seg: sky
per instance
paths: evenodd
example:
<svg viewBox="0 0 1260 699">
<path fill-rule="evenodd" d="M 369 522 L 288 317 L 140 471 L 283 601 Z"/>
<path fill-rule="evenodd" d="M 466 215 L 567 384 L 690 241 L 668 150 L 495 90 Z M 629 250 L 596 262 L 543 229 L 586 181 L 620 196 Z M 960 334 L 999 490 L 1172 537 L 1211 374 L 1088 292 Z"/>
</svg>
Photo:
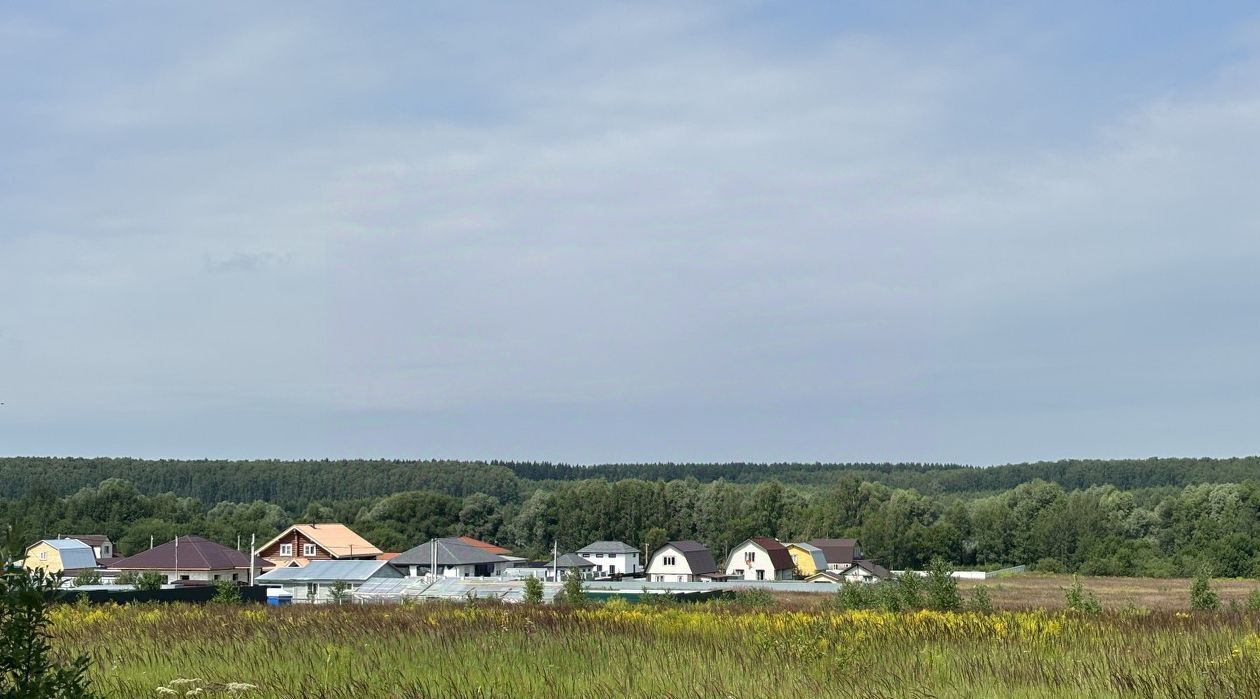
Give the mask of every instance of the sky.
<svg viewBox="0 0 1260 699">
<path fill-rule="evenodd" d="M 169 458 L 452 458 L 566 461 L 907 461 L 985 464 L 1064 458 L 1249 455 L 1260 452 L 1260 13 L 1251 3 L 729 2 L 644 3 L 7 3 L 0 14 L 0 454 Z"/>
</svg>

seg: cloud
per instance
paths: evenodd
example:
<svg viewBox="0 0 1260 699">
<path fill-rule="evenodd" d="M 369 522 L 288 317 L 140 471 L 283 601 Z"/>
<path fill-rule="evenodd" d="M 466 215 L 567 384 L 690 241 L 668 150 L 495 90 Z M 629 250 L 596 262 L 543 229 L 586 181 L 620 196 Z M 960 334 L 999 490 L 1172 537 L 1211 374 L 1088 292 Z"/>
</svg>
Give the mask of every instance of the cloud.
<svg viewBox="0 0 1260 699">
<path fill-rule="evenodd" d="M 445 16 L 404 10 L 303 16 L 152 17 L 175 30 L 149 44 L 90 44 L 29 79 L 58 86 L 26 90 L 0 181 L 0 296 L 18 300 L 0 321 L 26 339 L 6 387 L 23 400 L 24 451 L 144 451 L 160 425 L 164 453 L 447 455 L 574 459 L 900 459 L 986 461 L 1041 457 L 1246 449 L 1253 410 L 1239 410 L 1239 389 L 1260 379 L 1251 366 L 1256 206 L 1246 187 L 1257 140 L 1254 50 L 1172 89 L 1151 78 L 1129 103 L 1088 101 L 1107 87 L 1107 71 L 1068 63 L 1081 106 L 1048 63 L 1063 59 L 1063 38 L 1023 16 L 911 35 L 846 17 L 827 32 L 763 24 L 738 9 L 702 5 L 517 15 L 492 25 L 455 11 Z M 1166 424 L 1177 407 L 1219 415 L 1217 426 Z M 135 32 L 120 20 L 99 35 L 135 41 Z M 304 444 L 313 424 L 325 436 Z"/>
</svg>

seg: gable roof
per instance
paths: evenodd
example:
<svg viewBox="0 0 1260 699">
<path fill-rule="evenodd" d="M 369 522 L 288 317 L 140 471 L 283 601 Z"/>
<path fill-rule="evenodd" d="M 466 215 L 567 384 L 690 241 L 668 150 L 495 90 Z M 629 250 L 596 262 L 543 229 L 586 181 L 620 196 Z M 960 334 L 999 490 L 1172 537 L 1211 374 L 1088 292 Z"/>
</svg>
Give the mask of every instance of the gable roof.
<svg viewBox="0 0 1260 699">
<path fill-rule="evenodd" d="M 818 571 L 813 574 L 806 577 L 804 582 L 817 583 L 822 582 L 841 583 L 845 580 L 839 571 L 827 570 L 823 569 Z"/>
<path fill-rule="evenodd" d="M 97 564 L 95 553 L 91 547 L 77 539 L 50 539 L 37 542 L 27 549 L 28 550 L 42 543 L 47 545 L 57 551 L 61 561 L 62 568 L 70 570 L 95 568 Z"/>
<path fill-rule="evenodd" d="M 795 566 L 789 551 L 782 543 L 770 537 L 753 537 L 740 544 L 740 547 L 747 543 L 752 543 L 766 552 L 775 570 L 793 570 Z"/>
<path fill-rule="evenodd" d="M 437 565 L 443 566 L 494 563 L 507 563 L 508 559 L 479 547 L 468 544 L 457 538 L 448 537 L 429 541 L 399 554 L 388 562 L 393 565 L 406 566 L 415 565 L 430 566 L 435 540 L 437 551 Z"/>
<path fill-rule="evenodd" d="M 352 582 L 361 582 L 378 577 L 401 578 L 402 574 L 388 564 L 388 561 L 378 560 L 334 559 L 330 560 L 315 560 L 302 567 L 279 567 L 259 576 L 255 579 L 260 583 L 337 581 Z"/>
<path fill-rule="evenodd" d="M 851 564 L 859 548 L 857 539 L 812 539 L 808 543 L 817 547 L 824 553 L 828 564 Z"/>
<path fill-rule="evenodd" d="M 681 553 L 687 562 L 691 574 L 709 574 L 718 572 L 718 568 L 710 550 L 701 543 L 691 540 L 670 541 L 653 553 L 653 557 L 665 548 L 671 547 Z"/>
<path fill-rule="evenodd" d="M 178 562 L 178 570 L 210 570 L 249 569 L 251 560 L 247 554 L 198 536 L 189 536 L 180 537 L 112 564 L 112 568 L 123 570 L 175 570 Z M 271 562 L 255 557 L 254 566 L 266 569 L 274 567 Z"/>
<path fill-rule="evenodd" d="M 511 550 L 467 536 L 461 536 L 457 539 L 466 544 L 477 547 L 494 554 L 499 555 L 506 555 L 511 553 Z"/>
<path fill-rule="evenodd" d="M 256 550 L 263 551 L 296 531 L 334 557 L 375 557 L 383 552 L 345 525 L 338 523 L 317 523 L 313 524 L 294 524 Z"/>
<path fill-rule="evenodd" d="M 619 554 L 638 553 L 638 549 L 623 542 L 619 541 L 596 541 L 578 550 L 577 554 L 592 554 L 596 553 L 605 554 Z"/>
<path fill-rule="evenodd" d="M 57 539 L 69 539 L 81 541 L 89 546 L 94 547 L 101 546 L 105 543 L 110 541 L 108 536 L 100 534 L 89 534 L 85 535 L 59 535 Z"/>
<path fill-rule="evenodd" d="M 855 560 L 849 568 L 842 571 L 842 574 L 847 572 L 853 568 L 859 568 L 882 580 L 888 580 L 891 576 L 890 572 L 885 568 L 869 560 L 863 559 Z"/>
</svg>

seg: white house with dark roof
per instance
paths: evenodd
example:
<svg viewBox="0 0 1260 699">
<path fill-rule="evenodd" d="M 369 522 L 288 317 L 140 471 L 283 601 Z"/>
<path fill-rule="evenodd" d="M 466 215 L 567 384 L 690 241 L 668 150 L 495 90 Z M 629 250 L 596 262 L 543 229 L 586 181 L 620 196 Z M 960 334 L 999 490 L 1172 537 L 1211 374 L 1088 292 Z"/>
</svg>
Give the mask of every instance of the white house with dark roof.
<svg viewBox="0 0 1260 699">
<path fill-rule="evenodd" d="M 600 575 L 635 574 L 642 570 L 639 550 L 621 541 L 598 541 L 581 548 L 575 553 L 594 565 L 596 574 Z"/>
<path fill-rule="evenodd" d="M 408 550 L 389 560 L 389 564 L 410 576 L 416 577 L 429 574 L 434 570 L 443 577 L 495 576 L 516 565 L 515 561 L 452 537 L 434 539 Z M 433 562 L 436 554 L 436 567 Z"/>
<path fill-rule="evenodd" d="M 647 579 L 652 582 L 686 582 L 709 581 L 722 575 L 709 549 L 699 542 L 687 540 L 669 542 L 653 553 L 647 568 Z"/>
<path fill-rule="evenodd" d="M 795 563 L 787 548 L 781 543 L 771 537 L 754 537 L 741 543 L 732 550 L 726 565 L 726 575 L 751 581 L 790 580 L 795 576 Z"/>
</svg>

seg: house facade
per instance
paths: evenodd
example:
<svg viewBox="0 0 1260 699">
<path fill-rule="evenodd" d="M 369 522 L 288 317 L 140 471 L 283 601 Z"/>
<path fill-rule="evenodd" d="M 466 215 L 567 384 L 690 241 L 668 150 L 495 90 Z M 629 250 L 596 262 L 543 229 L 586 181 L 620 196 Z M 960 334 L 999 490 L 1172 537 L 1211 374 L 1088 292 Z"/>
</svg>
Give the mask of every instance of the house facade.
<svg viewBox="0 0 1260 699">
<path fill-rule="evenodd" d="M 336 601 L 335 593 L 339 585 L 347 596 L 344 601 L 350 601 L 350 595 L 368 580 L 382 578 L 402 578 L 404 574 L 384 560 L 367 560 L 346 559 L 342 560 L 317 560 L 300 567 L 288 566 L 276 568 L 256 578 L 257 584 L 281 589 L 289 594 L 295 603 L 326 603 Z"/>
<path fill-rule="evenodd" d="M 251 560 L 247 554 L 198 536 L 183 536 L 111 564 L 109 571 L 116 573 L 136 572 L 140 573 L 152 571 L 163 575 L 169 583 L 226 581 L 247 582 L 250 574 Z M 264 559 L 255 557 L 252 562 L 255 574 L 274 568 L 274 564 Z"/>
<path fill-rule="evenodd" d="M 90 546 L 76 539 L 51 539 L 38 541 L 27 548 L 23 565 L 27 570 L 40 570 L 51 575 L 74 575 L 81 571 L 95 569 L 97 565 L 96 555 Z"/>
<path fill-rule="evenodd" d="M 646 571 L 648 580 L 652 582 L 691 582 L 712 580 L 721 574 L 709 549 L 699 542 L 688 540 L 681 540 L 667 543 L 652 554 Z"/>
<path fill-rule="evenodd" d="M 892 575 L 887 569 L 868 560 L 859 559 L 842 571 L 837 571 L 837 574 L 847 581 L 857 583 L 875 583 L 890 579 Z"/>
<path fill-rule="evenodd" d="M 771 537 L 754 537 L 743 542 L 732 550 L 726 565 L 726 575 L 752 581 L 790 580 L 795 578 L 795 565 L 792 557 L 784 545 Z"/>
<path fill-rule="evenodd" d="M 820 571 L 827 570 L 827 562 L 824 554 L 820 548 L 808 543 L 788 543 L 786 547 L 793 560 L 797 574 L 802 577 L 808 577 Z"/>
<path fill-rule="evenodd" d="M 640 553 L 638 549 L 620 541 L 598 541 L 580 549 L 575 553 L 594 565 L 596 574 L 600 576 L 608 575 L 629 574 L 638 574 L 642 569 L 640 562 Z"/>
<path fill-rule="evenodd" d="M 314 560 L 372 560 L 383 554 L 381 550 L 344 525 L 338 523 L 295 524 L 257 549 L 257 555 L 269 561 L 276 566 L 303 566 Z"/>
<path fill-rule="evenodd" d="M 845 570 L 855 561 L 863 558 L 859 542 L 855 539 L 812 539 L 807 543 L 819 549 L 823 554 L 826 561 L 828 570 L 838 571 Z"/>
</svg>

